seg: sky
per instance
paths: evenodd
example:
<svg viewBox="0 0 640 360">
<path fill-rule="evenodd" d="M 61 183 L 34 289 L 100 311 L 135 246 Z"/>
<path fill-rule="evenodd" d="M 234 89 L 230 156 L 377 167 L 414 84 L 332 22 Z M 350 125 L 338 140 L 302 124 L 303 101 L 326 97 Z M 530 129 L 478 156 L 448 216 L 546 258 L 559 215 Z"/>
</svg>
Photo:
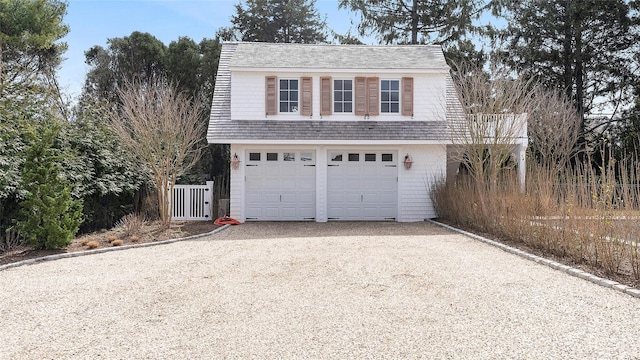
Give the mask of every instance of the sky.
<svg viewBox="0 0 640 360">
<path fill-rule="evenodd" d="M 198 42 L 204 38 L 215 38 L 216 31 L 221 27 L 231 26 L 230 19 L 235 13 L 234 6 L 239 0 L 68 0 L 67 14 L 63 21 L 71 28 L 66 37 L 60 40 L 67 43 L 68 49 L 64 55 L 65 59 L 58 73 L 61 87 L 65 93 L 73 98 L 79 96 L 89 67 L 84 62 L 84 52 L 96 45 L 107 47 L 107 39 L 129 36 L 133 31 L 148 32 L 167 45 L 182 36 L 186 36 Z M 338 10 L 338 0 L 316 0 L 316 7 L 322 17 L 326 16 L 328 27 L 342 35 L 351 28 L 355 34 L 355 25 L 350 24 L 352 16 L 355 21 L 357 15 L 346 10 Z"/>
</svg>

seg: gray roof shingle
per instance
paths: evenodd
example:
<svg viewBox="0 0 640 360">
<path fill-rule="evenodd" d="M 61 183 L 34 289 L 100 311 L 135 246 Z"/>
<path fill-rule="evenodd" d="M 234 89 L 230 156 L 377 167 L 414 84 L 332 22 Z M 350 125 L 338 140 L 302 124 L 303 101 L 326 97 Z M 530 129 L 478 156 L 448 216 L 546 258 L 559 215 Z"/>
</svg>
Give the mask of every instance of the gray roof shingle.
<svg viewBox="0 0 640 360">
<path fill-rule="evenodd" d="M 301 68 L 324 69 L 365 69 L 426 70 L 430 69 L 443 70 L 449 70 L 440 46 L 428 45 L 388 45 L 384 46 L 360 45 L 304 44 L 259 43 L 239 42 L 230 63 L 231 68 Z"/>
</svg>

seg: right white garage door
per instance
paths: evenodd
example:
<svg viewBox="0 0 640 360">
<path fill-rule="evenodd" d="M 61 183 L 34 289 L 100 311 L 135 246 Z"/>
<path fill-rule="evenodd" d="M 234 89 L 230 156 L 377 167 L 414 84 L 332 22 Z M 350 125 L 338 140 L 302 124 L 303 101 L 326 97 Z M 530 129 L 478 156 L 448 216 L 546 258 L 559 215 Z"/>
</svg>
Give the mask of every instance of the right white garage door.
<svg viewBox="0 0 640 360">
<path fill-rule="evenodd" d="M 397 215 L 398 184 L 397 153 L 386 151 L 329 151 L 328 166 L 328 220 L 395 220 Z"/>
</svg>

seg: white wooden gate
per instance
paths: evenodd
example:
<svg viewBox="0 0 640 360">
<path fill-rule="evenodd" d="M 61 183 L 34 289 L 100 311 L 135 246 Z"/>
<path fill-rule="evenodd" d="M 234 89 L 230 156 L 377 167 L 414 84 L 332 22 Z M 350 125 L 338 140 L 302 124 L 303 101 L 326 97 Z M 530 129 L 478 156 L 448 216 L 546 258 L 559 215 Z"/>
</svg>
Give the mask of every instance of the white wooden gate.
<svg viewBox="0 0 640 360">
<path fill-rule="evenodd" d="M 175 220 L 210 220 L 211 218 L 213 199 L 213 181 L 209 181 L 204 185 L 175 185 L 173 190 L 172 219 Z"/>
</svg>

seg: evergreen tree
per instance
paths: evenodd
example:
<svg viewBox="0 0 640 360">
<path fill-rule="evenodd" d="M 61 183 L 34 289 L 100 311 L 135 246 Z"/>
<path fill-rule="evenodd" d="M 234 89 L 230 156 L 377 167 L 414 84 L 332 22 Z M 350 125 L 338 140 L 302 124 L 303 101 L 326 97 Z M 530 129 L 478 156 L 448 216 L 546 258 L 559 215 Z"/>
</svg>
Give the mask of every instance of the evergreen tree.
<svg viewBox="0 0 640 360">
<path fill-rule="evenodd" d="M 77 232 L 82 221 L 82 202 L 73 198 L 71 194 L 72 187 L 68 181 L 61 176 L 61 169 L 62 153 L 53 146 L 60 131 L 60 124 L 53 120 L 37 131 L 31 124 L 25 124 L 27 138 L 30 142 L 22 172 L 22 186 L 26 192 L 25 199 L 20 202 L 19 219 L 17 223 L 17 228 L 21 235 L 36 249 L 53 249 L 62 248 L 68 245 Z"/>
<path fill-rule="evenodd" d="M 217 34 L 224 40 L 235 40 L 257 42 L 288 43 L 322 43 L 327 41 L 326 28 L 326 20 L 321 17 L 315 6 L 316 0 L 247 0 L 244 7 L 241 1 L 235 7 L 237 13 L 231 17 L 232 26 L 228 28 L 221 28 Z"/>
<path fill-rule="evenodd" d="M 474 23 L 484 11 L 488 2 L 484 0 L 340 0 L 339 4 L 340 8 L 346 8 L 360 14 L 360 21 L 358 29 L 361 36 L 375 34 L 381 42 L 387 44 L 394 43 L 417 44 L 422 43 L 442 45 L 449 59 L 455 61 L 465 60 L 465 62 L 484 63 L 484 54 L 476 49 L 471 40 L 473 35 L 481 32 L 481 27 Z"/>
<path fill-rule="evenodd" d="M 495 2 L 495 14 L 503 16 L 509 25 L 503 30 L 495 33 L 495 39 L 504 46 L 498 55 L 513 69 L 525 76 L 536 76 L 546 85 L 564 92 L 572 101 L 580 117 L 579 142 L 584 150 L 588 136 L 606 130 L 606 125 L 619 120 L 619 111 L 631 103 L 631 86 L 638 80 L 635 73 L 639 35 L 635 2 L 622 0 L 500 0 Z M 594 120 L 590 125 L 586 120 L 590 118 Z"/>
</svg>

